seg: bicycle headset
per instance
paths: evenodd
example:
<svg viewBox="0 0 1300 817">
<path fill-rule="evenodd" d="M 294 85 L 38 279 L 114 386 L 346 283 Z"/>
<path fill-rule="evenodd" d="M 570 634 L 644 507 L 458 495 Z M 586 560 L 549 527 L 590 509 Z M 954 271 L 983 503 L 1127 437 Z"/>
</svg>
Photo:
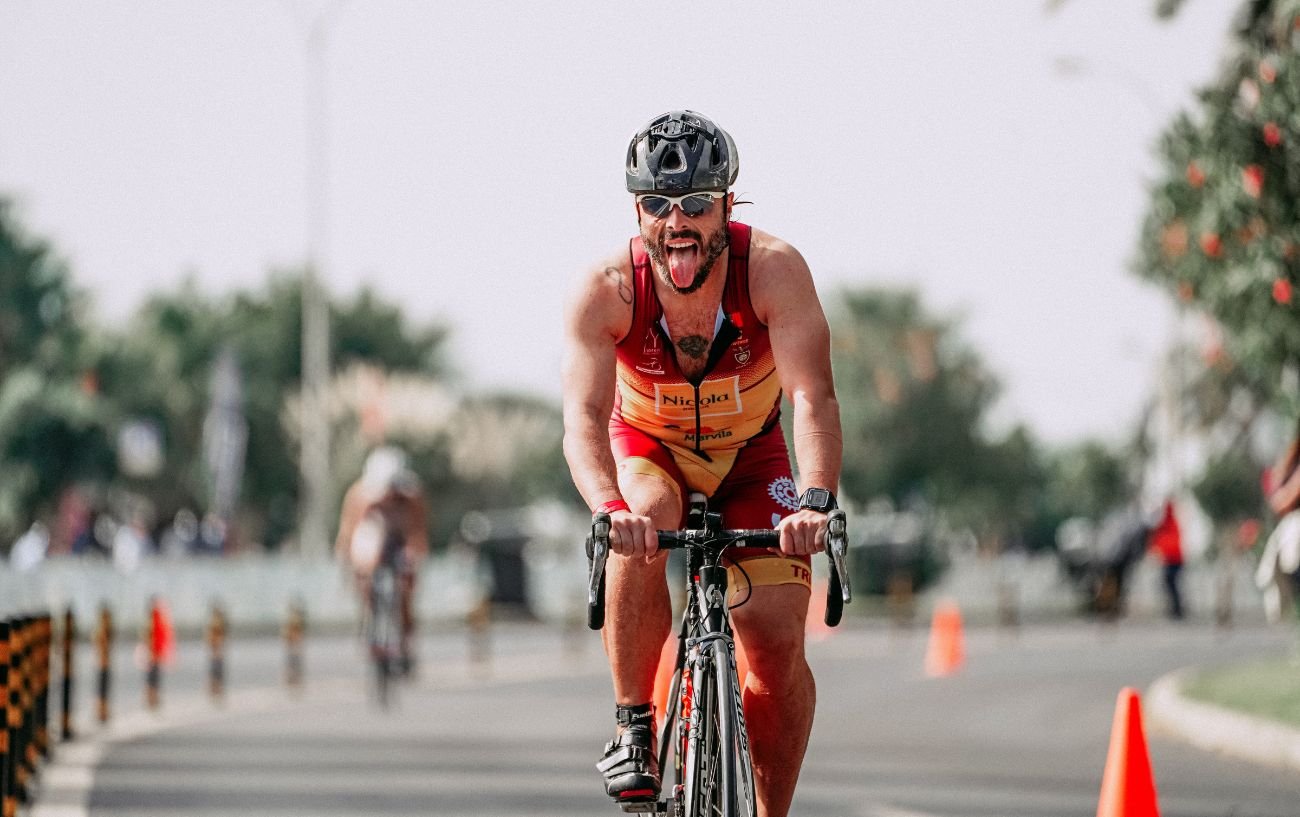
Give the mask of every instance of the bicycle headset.
<svg viewBox="0 0 1300 817">
<path fill-rule="evenodd" d="M 731 136 L 705 116 L 689 110 L 679 110 L 666 113 L 652 120 L 633 137 L 628 149 L 626 168 L 626 184 L 628 192 L 639 193 L 677 190 L 692 191 L 725 191 L 735 182 L 739 167 L 738 151 Z"/>
</svg>

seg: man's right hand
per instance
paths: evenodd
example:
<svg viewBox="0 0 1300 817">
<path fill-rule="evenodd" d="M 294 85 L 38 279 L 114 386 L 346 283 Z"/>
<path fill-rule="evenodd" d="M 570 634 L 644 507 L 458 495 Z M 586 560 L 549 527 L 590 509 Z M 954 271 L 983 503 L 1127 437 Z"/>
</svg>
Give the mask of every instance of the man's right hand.
<svg viewBox="0 0 1300 817">
<path fill-rule="evenodd" d="M 658 539 L 657 532 L 650 518 L 627 511 L 616 510 L 610 513 L 611 528 L 609 537 L 611 551 L 625 557 L 643 556 L 649 562 L 658 552 Z"/>
</svg>

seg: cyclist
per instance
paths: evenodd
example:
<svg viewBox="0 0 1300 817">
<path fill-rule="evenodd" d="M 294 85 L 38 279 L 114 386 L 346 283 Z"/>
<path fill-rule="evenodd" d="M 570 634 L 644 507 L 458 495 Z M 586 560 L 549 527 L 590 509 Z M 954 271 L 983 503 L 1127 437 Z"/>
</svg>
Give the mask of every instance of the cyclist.
<svg viewBox="0 0 1300 817">
<path fill-rule="evenodd" d="M 745 570 L 730 582 L 747 601 L 734 610 L 733 624 L 751 668 L 743 694 L 762 817 L 780 817 L 788 812 L 811 727 L 816 687 L 804 656 L 804 625 L 810 590 L 810 555 L 825 548 L 826 512 L 833 509 L 841 462 L 842 439 L 829 359 L 829 330 L 806 263 L 793 246 L 732 219 L 738 157 L 734 140 L 708 118 L 691 111 L 673 111 L 653 119 L 633 137 L 627 153 L 626 185 L 635 203 L 640 235 L 585 274 L 567 309 L 564 373 L 564 450 L 575 484 L 592 509 L 611 514 L 611 541 L 604 636 L 615 692 L 617 731 L 599 764 L 608 794 L 620 802 L 657 798 L 660 790 L 651 699 L 658 658 L 672 623 L 664 553 L 657 553 L 656 529 L 680 529 L 689 491 L 703 491 L 730 528 L 777 528 L 781 552 L 758 549 L 734 554 Z M 793 442 L 804 492 L 797 490 L 778 417 L 782 392 L 793 405 Z"/>
<path fill-rule="evenodd" d="M 413 596 L 418 567 L 428 551 L 427 530 L 427 505 L 418 479 L 409 467 L 405 453 L 393 446 L 380 446 L 368 455 L 360 478 L 350 486 L 344 496 L 336 546 L 336 557 L 352 570 L 364 609 L 369 610 L 371 578 L 373 571 L 383 558 L 394 558 L 397 564 L 402 624 L 402 662 L 408 673 L 413 665 L 411 638 L 414 631 Z"/>
</svg>

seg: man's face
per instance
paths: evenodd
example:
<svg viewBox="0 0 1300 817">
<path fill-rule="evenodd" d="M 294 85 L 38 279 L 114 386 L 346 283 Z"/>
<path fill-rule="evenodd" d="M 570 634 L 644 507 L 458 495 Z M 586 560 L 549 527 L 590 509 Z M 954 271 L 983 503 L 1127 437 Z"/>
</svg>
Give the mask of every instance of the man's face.
<svg viewBox="0 0 1300 817">
<path fill-rule="evenodd" d="M 687 215 L 680 203 L 673 203 L 665 214 L 654 216 L 652 209 L 638 200 L 637 207 L 640 232 L 653 268 L 662 281 L 678 294 L 689 294 L 699 289 L 709 277 L 714 263 L 726 251 L 728 244 L 727 216 L 731 202 L 731 193 L 714 198 L 706 211 L 695 216 Z M 700 201 L 686 202 L 687 210 Z"/>
</svg>

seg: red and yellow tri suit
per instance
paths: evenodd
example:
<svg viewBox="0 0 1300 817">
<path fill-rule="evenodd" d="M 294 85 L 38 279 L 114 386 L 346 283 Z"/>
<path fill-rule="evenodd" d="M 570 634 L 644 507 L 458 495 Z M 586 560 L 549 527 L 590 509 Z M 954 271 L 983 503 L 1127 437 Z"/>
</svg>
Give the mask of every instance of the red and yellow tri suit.
<svg viewBox="0 0 1300 817">
<path fill-rule="evenodd" d="M 690 381 L 681 371 L 654 286 L 654 274 L 640 236 L 629 243 L 633 270 L 633 318 L 629 332 L 616 344 L 617 392 L 609 427 L 612 450 L 620 472 L 656 476 L 676 488 L 680 500 L 691 490 L 710 496 L 710 509 L 720 511 L 728 528 L 770 528 L 798 507 L 798 497 L 779 420 L 781 389 L 767 328 L 756 316 L 749 295 L 750 226 L 731 222 L 727 279 L 704 372 L 698 381 Z M 772 569 L 771 577 L 749 576 L 753 584 L 808 583 L 808 559 L 772 559 L 746 566 L 748 571 Z M 770 551 L 754 549 L 740 556 L 772 555 Z"/>
</svg>

